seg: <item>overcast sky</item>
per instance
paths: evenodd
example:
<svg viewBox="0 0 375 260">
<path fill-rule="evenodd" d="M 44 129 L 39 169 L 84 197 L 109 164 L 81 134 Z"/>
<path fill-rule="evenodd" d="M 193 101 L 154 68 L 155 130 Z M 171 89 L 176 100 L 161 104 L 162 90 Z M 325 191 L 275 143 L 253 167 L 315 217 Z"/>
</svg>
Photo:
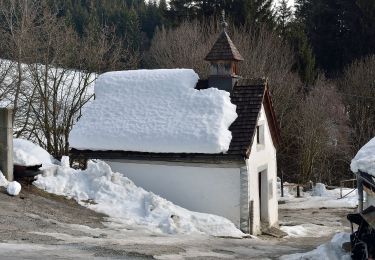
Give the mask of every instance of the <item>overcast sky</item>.
<svg viewBox="0 0 375 260">
<path fill-rule="evenodd" d="M 293 6 L 294 5 L 294 1 L 296 0 L 288 0 L 289 6 Z M 274 0 L 274 3 L 277 4 L 279 4 L 277 3 L 281 0 Z M 167 0 L 168 3 L 170 0 Z"/>
<path fill-rule="evenodd" d="M 289 6 L 293 6 L 294 4 L 294 0 L 288 0 L 288 4 Z M 274 0 L 274 3 L 277 5 L 280 1 L 281 0 Z"/>
</svg>

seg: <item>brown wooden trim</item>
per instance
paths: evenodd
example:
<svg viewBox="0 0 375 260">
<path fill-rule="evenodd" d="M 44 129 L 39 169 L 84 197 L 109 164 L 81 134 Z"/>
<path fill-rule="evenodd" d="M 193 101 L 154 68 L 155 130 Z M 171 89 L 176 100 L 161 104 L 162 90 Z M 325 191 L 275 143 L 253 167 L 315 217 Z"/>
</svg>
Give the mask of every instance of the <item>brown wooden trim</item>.
<svg viewBox="0 0 375 260">
<path fill-rule="evenodd" d="M 143 160 L 161 161 L 170 162 L 180 162 L 199 163 L 216 164 L 239 163 L 243 162 L 245 159 L 244 157 L 239 155 L 221 154 L 200 154 L 178 153 L 146 153 L 140 152 L 118 151 L 101 151 L 83 150 L 79 150 L 72 148 L 70 151 L 70 156 L 74 159 L 122 159 L 142 161 Z"/>
<path fill-rule="evenodd" d="M 268 89 L 268 83 L 266 86 L 265 93 L 263 101 L 264 106 L 271 134 L 273 141 L 277 148 L 280 144 L 281 139 L 279 126 L 277 120 L 276 115 L 274 110 L 270 93 Z"/>
</svg>

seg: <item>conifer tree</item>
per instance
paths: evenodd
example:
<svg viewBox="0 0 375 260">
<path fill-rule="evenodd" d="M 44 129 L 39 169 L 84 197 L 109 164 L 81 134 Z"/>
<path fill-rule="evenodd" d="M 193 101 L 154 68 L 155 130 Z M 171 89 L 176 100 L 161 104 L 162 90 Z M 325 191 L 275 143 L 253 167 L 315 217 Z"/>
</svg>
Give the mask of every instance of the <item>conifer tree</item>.
<svg viewBox="0 0 375 260">
<path fill-rule="evenodd" d="M 292 19 L 293 13 L 293 12 L 290 6 L 288 6 L 288 1 L 286 0 L 281 0 L 278 7 L 276 9 L 276 17 L 277 27 L 281 34 L 284 38 L 287 32 L 287 28 Z"/>
<path fill-rule="evenodd" d="M 307 35 L 317 59 L 317 64 L 332 77 L 341 71 L 354 60 L 375 52 L 375 2 L 372 0 L 360 0 L 356 1 L 350 0 L 297 0 L 297 10 L 296 15 L 298 20 L 304 24 L 304 29 Z"/>
</svg>

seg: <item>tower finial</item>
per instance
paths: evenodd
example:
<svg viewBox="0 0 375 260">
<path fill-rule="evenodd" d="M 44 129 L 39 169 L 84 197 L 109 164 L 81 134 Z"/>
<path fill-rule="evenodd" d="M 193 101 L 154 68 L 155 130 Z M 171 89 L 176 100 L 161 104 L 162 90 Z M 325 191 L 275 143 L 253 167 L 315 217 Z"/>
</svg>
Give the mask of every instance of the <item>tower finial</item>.
<svg viewBox="0 0 375 260">
<path fill-rule="evenodd" d="M 225 19 L 225 10 L 223 9 L 221 13 L 222 18 L 221 21 L 221 25 L 223 29 L 223 31 L 227 31 L 226 30 L 228 26 L 228 24 Z"/>
</svg>

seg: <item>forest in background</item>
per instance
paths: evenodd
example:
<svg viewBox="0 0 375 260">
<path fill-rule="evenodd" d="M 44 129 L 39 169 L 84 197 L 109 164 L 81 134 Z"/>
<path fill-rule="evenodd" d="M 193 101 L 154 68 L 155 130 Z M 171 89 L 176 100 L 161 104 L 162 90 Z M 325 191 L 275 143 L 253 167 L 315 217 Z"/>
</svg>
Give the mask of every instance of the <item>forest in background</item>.
<svg viewBox="0 0 375 260">
<path fill-rule="evenodd" d="M 68 137 L 70 130 L 80 115 L 81 109 L 93 95 L 87 89 L 98 74 L 111 70 L 150 68 L 192 68 L 203 78 L 207 77 L 208 64 L 203 60 L 220 32 L 221 11 L 225 10 L 229 26 L 229 34 L 245 59 L 240 65 L 240 75 L 244 77 L 267 77 L 270 87 L 282 137 L 282 142 L 278 150 L 278 167 L 288 181 L 305 183 L 311 180 L 334 184 L 340 179 L 351 178 L 349 170 L 350 160 L 359 148 L 375 135 L 375 2 L 371 0 L 297 0 L 294 8 L 288 7 L 286 0 L 281 0 L 279 5 L 273 6 L 272 0 L 204 0 L 200 1 L 178 0 L 164 1 L 118 0 L 1 0 L 0 8 L 0 101 L 6 100 L 15 110 L 14 120 L 16 136 L 34 140 L 57 157 L 69 153 Z"/>
</svg>

